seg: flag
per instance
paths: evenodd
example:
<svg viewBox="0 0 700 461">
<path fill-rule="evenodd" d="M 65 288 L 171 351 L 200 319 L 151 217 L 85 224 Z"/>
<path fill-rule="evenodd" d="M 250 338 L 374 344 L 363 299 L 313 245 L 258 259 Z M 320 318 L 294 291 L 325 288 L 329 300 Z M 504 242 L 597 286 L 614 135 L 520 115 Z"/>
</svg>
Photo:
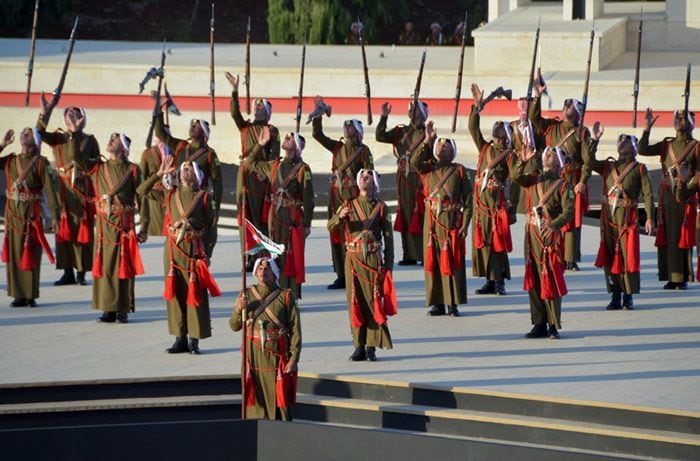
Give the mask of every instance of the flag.
<svg viewBox="0 0 700 461">
<path fill-rule="evenodd" d="M 244 253 L 248 255 L 252 255 L 264 250 L 269 252 L 271 256 L 275 257 L 285 252 L 285 246 L 282 244 L 277 244 L 267 237 L 246 219 L 245 222 L 245 243 L 244 247 L 245 249 Z"/>
</svg>

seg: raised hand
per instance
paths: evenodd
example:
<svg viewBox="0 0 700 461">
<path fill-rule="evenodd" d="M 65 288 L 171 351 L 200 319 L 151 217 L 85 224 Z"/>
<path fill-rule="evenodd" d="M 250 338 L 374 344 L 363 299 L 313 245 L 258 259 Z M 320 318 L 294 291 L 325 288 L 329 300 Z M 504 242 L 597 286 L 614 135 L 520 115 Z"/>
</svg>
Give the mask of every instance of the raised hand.
<svg viewBox="0 0 700 461">
<path fill-rule="evenodd" d="M 428 121 L 425 128 L 425 135 L 424 142 L 426 143 L 430 143 L 436 136 L 436 131 L 434 127 L 434 122 L 432 121 Z"/>
<path fill-rule="evenodd" d="M 388 102 L 384 102 L 381 107 L 381 115 L 384 116 L 388 116 L 391 112 L 392 107 L 390 103 Z"/>
<path fill-rule="evenodd" d="M 159 168 L 157 172 L 157 176 L 161 177 L 167 174 L 172 174 L 175 170 L 174 164 L 175 158 L 171 155 L 167 155 L 164 159 Z"/>
<path fill-rule="evenodd" d="M 258 136 L 258 143 L 262 146 L 266 145 L 270 140 L 271 138 L 271 131 L 269 125 L 264 125 L 261 130 L 260 134 Z"/>
<path fill-rule="evenodd" d="M 230 83 L 232 86 L 234 92 L 238 92 L 239 79 L 238 75 L 234 76 L 230 72 L 226 71 L 224 74 L 226 78 Z"/>
<path fill-rule="evenodd" d="M 602 127 L 599 121 L 595 121 L 593 125 L 592 130 L 592 139 L 595 141 L 599 141 L 602 136 L 604 132 L 604 127 Z"/>
<path fill-rule="evenodd" d="M 473 83 L 471 86 L 471 92 L 473 97 L 474 103 L 475 106 L 479 107 L 481 104 L 483 100 L 483 92 L 479 87 L 477 84 Z"/>
<path fill-rule="evenodd" d="M 656 122 L 658 118 L 658 116 L 654 117 L 653 113 L 651 108 L 647 108 L 645 114 L 645 131 L 649 131 L 653 126 Z"/>
<path fill-rule="evenodd" d="M 0 150 L 4 149 L 5 147 L 13 142 L 14 142 L 14 131 L 10 128 L 5 134 L 1 143 L 0 144 Z"/>
</svg>

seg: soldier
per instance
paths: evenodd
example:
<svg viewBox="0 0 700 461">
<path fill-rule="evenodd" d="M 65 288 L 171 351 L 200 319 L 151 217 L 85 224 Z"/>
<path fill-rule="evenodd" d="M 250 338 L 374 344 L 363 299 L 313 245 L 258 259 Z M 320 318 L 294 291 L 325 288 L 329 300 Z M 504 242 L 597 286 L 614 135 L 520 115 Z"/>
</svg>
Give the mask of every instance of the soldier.
<svg viewBox="0 0 700 461">
<path fill-rule="evenodd" d="M 93 258 L 92 247 L 94 232 L 93 184 L 83 168 L 92 169 L 97 162 L 100 156 L 98 143 L 93 135 L 83 132 L 87 119 L 84 109 L 77 107 L 67 107 L 63 113 L 64 123 L 67 131 L 59 130 L 50 133 L 46 131 L 48 122 L 45 117 L 50 107 L 42 92 L 41 103 L 41 113 L 36 126 L 43 141 L 52 147 L 57 171 L 59 176 L 58 193 L 61 208 L 59 227 L 56 237 L 56 265 L 58 269 L 64 269 L 64 275 L 53 284 L 58 286 L 73 284 L 86 285 L 85 272 L 90 270 Z M 77 269 L 77 277 L 73 270 Z"/>
<path fill-rule="evenodd" d="M 157 236 L 167 235 L 167 229 L 164 228 L 164 221 L 165 211 L 163 207 L 164 200 L 160 195 L 164 195 L 167 188 L 166 183 L 171 179 L 167 177 L 166 181 L 156 183 L 150 194 L 159 198 L 155 200 L 144 197 L 139 211 L 142 224 L 145 223 L 148 235 Z M 158 137 L 154 136 L 156 144 L 143 150 L 141 158 L 140 168 L 145 181 L 157 172 L 166 156 L 172 155 L 172 150 Z M 169 135 L 170 131 L 169 126 L 164 125 L 164 129 Z"/>
<path fill-rule="evenodd" d="M 214 297 L 221 294 L 207 267 L 215 246 L 215 235 L 216 211 L 208 192 L 200 189 L 205 176 L 195 161 L 185 161 L 180 164 L 178 185 L 171 188 L 164 197 L 165 222 L 168 232 L 164 247 L 165 298 L 167 302 L 169 332 L 176 337 L 175 343 L 165 351 L 170 354 L 189 352 L 196 355 L 200 354 L 199 340 L 211 336 L 211 324 L 207 289 Z M 151 195 L 153 187 L 163 176 L 174 172 L 175 157 L 169 155 L 162 164 L 157 173 L 139 186 L 137 194 L 155 199 L 159 195 Z"/>
<path fill-rule="evenodd" d="M 462 21 L 457 24 L 453 33 L 450 39 L 450 45 L 457 46 L 461 46 L 462 42 L 462 38 L 464 33 L 465 23 L 466 22 Z"/>
<path fill-rule="evenodd" d="M 329 219 L 328 226 L 329 231 L 342 228 L 345 234 L 345 244 L 346 248 L 345 269 L 346 284 L 351 288 L 347 290 L 347 299 L 353 342 L 355 349 L 350 357 L 350 361 L 376 361 L 376 348 L 392 349 L 392 341 L 387 322 L 387 316 L 396 314 L 397 309 L 391 274 L 393 267 L 393 239 L 389 214 L 385 203 L 375 197 L 379 190 L 378 174 L 372 170 L 363 169 L 357 172 L 356 182 L 360 192 L 358 197 L 346 200 L 344 206 Z"/>
<path fill-rule="evenodd" d="M 291 289 L 281 289 L 277 283 L 280 274 L 277 265 L 269 258 L 260 258 L 255 261 L 253 273 L 258 283 L 240 293 L 229 321 L 230 328 L 236 332 L 243 328 L 243 308 L 247 315 L 245 334 L 246 348 L 245 381 L 245 419 L 275 419 L 288 421 L 292 420 L 291 405 L 296 401 L 296 381 L 302 341 L 300 316 L 296 298 Z"/>
<path fill-rule="evenodd" d="M 361 44 L 361 38 L 363 39 L 365 38 L 360 36 L 363 29 L 363 25 L 359 20 L 352 23 L 350 27 L 350 31 L 345 39 L 345 44 L 353 45 L 357 45 Z M 365 42 L 366 45 L 366 39 Z"/>
<path fill-rule="evenodd" d="M 675 179 L 675 194 L 676 200 L 680 203 L 685 203 L 693 199 L 697 200 L 700 195 L 700 172 L 696 171 L 695 175 L 691 176 L 687 166 L 681 168 Z M 696 231 L 696 244 L 698 247 L 697 271 L 696 280 L 700 281 L 700 213 L 699 213 Z"/>
<path fill-rule="evenodd" d="M 538 71 L 534 84 L 535 96 L 531 104 L 529 117 L 533 124 L 535 135 L 544 137 L 546 145 L 551 146 L 559 145 L 564 138 L 569 137 L 560 147 L 565 157 L 565 163 L 561 172 L 562 176 L 571 186 L 576 194 L 574 219 L 564 229 L 566 270 L 579 271 L 578 263 L 581 259 L 580 251 L 581 243 L 581 229 L 582 217 L 588 207 L 588 190 L 587 183 L 591 173 L 586 165 L 597 149 L 597 143 L 592 140 L 588 128 L 580 127 L 581 113 L 584 107 L 580 101 L 573 99 L 565 99 L 562 111 L 562 119 L 546 119 L 541 117 L 541 96 L 547 88 Z"/>
<path fill-rule="evenodd" d="M 402 258 L 397 264 L 402 265 L 415 265 L 423 261 L 422 223 L 424 218 L 425 208 L 422 183 L 419 174 L 411 165 L 410 159 L 416 156 L 422 147 L 425 134 L 425 122 L 428 116 L 428 105 L 419 99 L 416 108 L 412 102 L 408 109 L 409 125 L 398 125 L 387 132 L 387 122 L 392 106 L 387 102 L 383 103 L 381 117 L 376 129 L 375 137 L 377 142 L 388 143 L 392 144 L 397 161 L 397 182 L 398 204 L 394 229 L 401 234 L 402 250 Z"/>
<path fill-rule="evenodd" d="M 473 211 L 472 188 L 465 166 L 454 162 L 456 155 L 456 146 L 453 140 L 445 138 L 438 138 L 432 122 L 428 122 L 420 153 L 411 157 L 411 166 L 420 173 L 424 189 L 426 208 L 423 230 L 423 238 L 425 253 L 424 265 L 426 292 L 426 305 L 432 306 L 428 312 L 430 316 L 444 315 L 459 316 L 457 304 L 467 303 L 465 259 L 465 241 Z"/>
<path fill-rule="evenodd" d="M 272 191 L 270 183 L 266 176 L 244 170 L 245 160 L 257 145 L 261 131 L 265 127 L 270 127 L 270 140 L 262 147 L 262 161 L 272 161 L 280 157 L 280 140 L 277 128 L 269 123 L 272 112 L 272 104 L 265 99 L 255 99 L 253 109 L 254 121 L 244 120 L 241 113 L 238 95 L 239 78 L 226 71 L 225 76 L 232 86 L 231 115 L 240 132 L 241 148 L 240 164 L 236 180 L 236 193 L 240 239 L 242 243 L 244 236 L 244 227 L 242 221 L 243 196 L 245 192 L 247 207 L 245 211 L 246 218 L 257 228 L 266 233 L 267 229 L 270 203 L 269 195 Z M 246 270 L 251 272 L 254 261 L 253 257 L 247 257 Z"/>
<path fill-rule="evenodd" d="M 673 138 L 667 138 L 653 145 L 649 144 L 650 131 L 658 117 L 654 117 L 651 109 L 647 109 L 645 128 L 639 144 L 639 154 L 646 156 L 659 155 L 662 169 L 662 179 L 659 189 L 658 226 L 655 243 L 657 248 L 659 281 L 668 281 L 662 288 L 683 290 L 687 289 L 687 282 L 692 279 L 692 251 L 695 229 L 691 228 L 695 225 L 696 201 L 692 195 L 685 200 L 679 202 L 674 195 L 675 178 L 683 167 L 692 177 L 697 170 L 698 158 L 700 154 L 700 143 L 692 137 L 695 120 L 693 112 L 677 111 L 674 116 L 674 128 L 677 135 Z"/>
<path fill-rule="evenodd" d="M 519 118 L 510 122 L 510 131 L 512 134 L 512 147 L 517 155 L 523 158 L 528 150 L 533 150 L 538 151 L 545 145 L 545 141 L 540 137 L 536 136 L 532 123 L 528 117 L 528 107 L 527 98 L 521 97 L 517 103 Z M 519 185 L 511 181 L 508 195 L 510 204 L 516 205 L 516 212 L 522 214 L 528 214 L 524 201 L 525 194 L 521 192 Z"/>
<path fill-rule="evenodd" d="M 526 334 L 526 338 L 542 338 L 559 339 L 559 331 L 561 327 L 561 308 L 562 298 L 567 292 L 563 274 L 564 270 L 563 256 L 561 252 L 562 228 L 572 219 L 574 211 L 574 196 L 570 184 L 559 176 L 564 165 L 563 153 L 557 148 L 548 147 L 543 151 L 541 167 L 533 150 L 528 151 L 523 160 L 518 159 L 511 170 L 511 179 L 521 185 L 525 190 L 528 213 L 525 226 L 525 262 L 524 289 L 529 293 L 531 321 L 534 326 L 530 332 Z"/>
<path fill-rule="evenodd" d="M 399 35 L 397 44 L 402 45 L 421 45 L 421 39 L 419 35 L 415 30 L 415 24 L 412 20 L 407 20 L 404 24 L 404 29 Z"/>
<path fill-rule="evenodd" d="M 277 282 L 283 288 L 292 290 L 296 298 L 301 299 L 301 286 L 305 281 L 305 239 L 309 237 L 314 208 L 314 196 L 311 169 L 308 164 L 302 161 L 302 153 L 306 143 L 303 137 L 294 133 L 287 133 L 282 143 L 282 148 L 285 153 L 284 157 L 269 161 L 263 160 L 263 146 L 270 142 L 271 128 L 265 125 L 261 131 L 258 143 L 245 161 L 245 167 L 248 171 L 268 178 L 274 191 L 268 218 L 269 237 L 275 242 L 284 244 L 287 251 L 278 257 L 281 274 Z"/>
<path fill-rule="evenodd" d="M 323 107 L 323 97 L 317 96 L 315 100 L 316 106 L 315 115 L 312 122 L 313 130 L 313 138 L 332 154 L 332 171 L 329 198 L 328 215 L 329 220 L 347 200 L 351 200 L 358 196 L 359 192 L 355 179 L 357 172 L 361 169 L 373 169 L 373 158 L 369 147 L 363 143 L 363 129 L 361 121 L 356 119 L 346 120 L 343 124 L 343 130 L 344 136 L 339 141 L 330 139 L 323 133 L 322 122 Z M 341 289 L 346 287 L 345 261 L 344 232 L 341 224 L 330 231 L 331 248 L 334 268 L 337 278 L 333 283 L 327 286 L 328 289 Z"/>
<path fill-rule="evenodd" d="M 433 22 L 430 26 L 431 33 L 427 36 L 425 40 L 425 44 L 429 46 L 440 46 L 446 43 L 442 33 L 442 26 L 437 22 Z M 461 43 L 461 36 L 460 38 L 460 45 Z"/>
<path fill-rule="evenodd" d="M 5 233 L 2 252 L 2 260 L 7 266 L 7 287 L 8 295 L 14 298 L 10 307 L 37 307 L 36 300 L 39 296 L 40 264 L 42 250 L 46 252 L 50 262 L 54 262 L 53 254 L 44 235 L 41 199 L 45 191 L 52 218 L 52 226 L 54 233 L 57 229 L 56 219 L 59 214 L 59 205 L 53 185 L 51 171 L 51 166 L 46 157 L 40 155 L 41 138 L 36 128 L 25 128 L 20 135 L 21 153 L 14 153 L 0 158 L 0 169 L 5 169 L 7 184 L 7 198 L 5 208 Z M 0 152 L 14 141 L 14 130 L 8 130 L 0 144 Z"/>
<path fill-rule="evenodd" d="M 135 163 L 129 162 L 128 158 L 131 141 L 124 133 L 113 133 L 110 137 L 106 149 L 109 154 L 109 160 L 105 162 L 100 161 L 88 174 L 92 175 L 96 194 L 97 235 L 95 245 L 95 257 L 92 268 L 94 282 L 92 308 L 104 312 L 97 322 L 114 323 L 128 323 L 128 313 L 135 311 L 134 281 L 136 275 L 144 274 L 138 244 L 147 241 L 147 223 L 142 220 L 140 233 L 136 234 L 134 219 L 138 201 L 136 190 L 141 183 L 141 170 Z"/>
<path fill-rule="evenodd" d="M 607 310 L 633 309 L 633 295 L 640 292 L 640 255 L 638 205 L 640 194 L 642 194 L 646 213 L 645 231 L 650 235 L 653 230 L 653 194 L 646 166 L 637 162 L 638 145 L 636 136 L 621 134 L 618 139 L 617 146 L 619 157 L 617 161 L 611 158 L 601 161 L 592 158 L 590 168 L 603 177 L 603 195 L 601 201 L 602 206 L 600 222 L 601 240 L 595 266 L 604 268 L 607 291 L 612 294 L 611 301 L 607 306 Z M 599 138 L 602 133 L 596 123 L 593 128 L 593 138 Z"/>
</svg>

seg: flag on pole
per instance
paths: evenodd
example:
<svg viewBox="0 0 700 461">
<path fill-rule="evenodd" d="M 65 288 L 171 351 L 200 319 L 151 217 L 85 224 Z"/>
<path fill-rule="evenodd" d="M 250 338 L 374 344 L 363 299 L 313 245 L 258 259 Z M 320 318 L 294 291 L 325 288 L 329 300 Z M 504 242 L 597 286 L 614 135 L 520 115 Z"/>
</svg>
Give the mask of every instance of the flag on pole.
<svg viewBox="0 0 700 461">
<path fill-rule="evenodd" d="M 268 251 L 273 258 L 285 252 L 285 245 L 276 243 L 267 237 L 251 223 L 246 218 L 245 223 L 245 249 L 244 254 L 248 255 L 252 255 L 264 250 Z"/>
</svg>

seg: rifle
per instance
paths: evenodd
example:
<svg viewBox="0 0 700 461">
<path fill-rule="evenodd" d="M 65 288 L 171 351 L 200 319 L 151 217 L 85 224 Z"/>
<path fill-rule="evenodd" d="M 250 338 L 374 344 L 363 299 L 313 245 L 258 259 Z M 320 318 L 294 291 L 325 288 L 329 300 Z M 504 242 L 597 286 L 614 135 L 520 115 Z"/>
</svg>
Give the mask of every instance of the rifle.
<svg viewBox="0 0 700 461">
<path fill-rule="evenodd" d="M 246 52 L 245 75 L 244 80 L 246 91 L 246 113 L 250 116 L 251 110 L 250 87 L 250 51 L 251 29 L 251 20 L 249 15 L 248 20 L 246 32 Z"/>
<path fill-rule="evenodd" d="M 247 314 L 245 294 L 247 282 L 246 259 L 246 238 L 247 232 L 245 227 L 246 223 L 247 191 L 244 183 L 242 189 L 241 209 L 237 210 L 241 215 L 241 222 L 244 227 L 243 232 L 243 238 L 241 243 L 242 271 L 242 280 L 243 308 L 241 313 L 242 325 L 242 338 L 240 350 L 242 355 L 241 370 L 241 419 L 246 420 L 246 385 L 248 359 L 247 342 Z M 245 168 L 243 162 L 241 162 L 241 168 Z M 245 169 L 242 173 L 245 174 Z M 246 176 L 240 176 L 243 178 Z"/>
<path fill-rule="evenodd" d="M 36 35 L 38 23 L 39 5 L 39 0 L 35 0 L 35 5 L 33 19 L 31 42 L 31 45 L 29 57 L 27 77 L 27 84 L 25 100 L 25 106 L 29 106 L 29 102 L 31 89 L 31 83 L 33 71 L 33 64 L 35 55 L 36 41 Z"/>
<path fill-rule="evenodd" d="M 210 33 L 210 87 L 211 109 L 211 119 L 212 125 L 216 125 L 215 108 L 215 45 L 214 33 L 215 29 L 215 3 L 212 3 L 211 8 Z"/>
<path fill-rule="evenodd" d="M 595 22 L 593 20 L 593 25 L 591 31 L 587 65 L 586 72 L 586 76 L 584 86 L 584 90 L 582 98 L 582 108 L 580 116 L 579 125 L 579 134 L 581 137 L 581 142 L 584 143 L 583 137 L 584 123 L 584 119 L 587 106 L 587 102 L 589 87 L 590 76 L 592 56 L 594 37 L 595 32 L 594 31 Z"/>
<path fill-rule="evenodd" d="M 690 120 L 689 107 L 690 90 L 691 78 L 691 63 L 688 63 L 687 68 L 685 88 L 684 95 L 685 101 L 684 105 L 685 115 L 688 120 Z"/>
<path fill-rule="evenodd" d="M 526 113 L 529 117 L 530 104 L 531 106 L 534 82 L 535 66 L 536 66 L 538 50 L 541 22 L 541 15 L 538 22 L 538 26 L 536 30 L 535 41 L 532 60 L 528 83 L 526 98 Z"/>
<path fill-rule="evenodd" d="M 75 35 L 80 17 L 76 16 L 73 27 L 70 34 L 68 50 L 61 76 L 57 87 L 53 93 L 53 97 L 46 110 L 43 120 L 47 126 L 52 112 L 58 102 L 59 102 L 64 85 L 72 54 L 75 42 Z"/>
<path fill-rule="evenodd" d="M 300 129 L 300 125 L 302 113 L 303 86 L 304 79 L 305 59 L 306 49 L 306 45 L 304 42 L 302 50 L 302 56 L 300 74 L 300 82 L 298 96 L 295 121 L 296 119 L 296 133 L 299 133 Z"/>
<path fill-rule="evenodd" d="M 415 119 L 416 112 L 418 109 L 418 103 L 421 84 L 425 61 L 426 59 L 426 50 L 424 50 L 421 57 L 421 61 L 414 91 L 413 96 L 413 105 L 411 117 L 412 121 Z"/>
<path fill-rule="evenodd" d="M 164 67 L 166 55 L 165 43 L 165 39 L 163 39 L 163 46 L 162 50 L 160 67 L 154 74 L 152 68 L 147 75 L 153 75 L 153 78 L 157 77 L 158 81 L 157 90 L 155 96 L 155 101 L 152 116 L 152 120 L 146 140 L 145 145 L 147 148 L 151 146 L 154 129 L 158 115 L 160 111 L 160 99 L 162 86 L 164 75 Z"/>
<path fill-rule="evenodd" d="M 638 43 L 636 61 L 636 66 L 634 83 L 633 92 L 633 114 L 632 127 L 637 128 L 638 94 L 639 96 L 640 68 L 641 51 L 642 39 L 643 21 L 642 17 L 643 9 L 640 13 L 640 20 L 638 30 Z"/>
<path fill-rule="evenodd" d="M 364 75 L 365 89 L 365 93 L 367 100 L 367 121 L 368 125 L 372 125 L 373 121 L 372 117 L 371 102 L 370 82 L 369 80 L 367 60 L 366 56 L 364 40 L 362 32 L 362 28 L 360 26 L 359 33 L 359 37 L 361 48 L 363 64 Z M 360 22 L 359 17 L 358 18 L 358 22 Z"/>
<path fill-rule="evenodd" d="M 512 99 L 512 89 L 504 89 L 503 87 L 499 86 L 491 93 L 485 98 L 481 102 L 476 109 L 478 113 L 483 110 L 487 103 L 496 98 L 500 97 L 504 97 L 508 100 Z"/>
<path fill-rule="evenodd" d="M 455 102 L 451 132 L 454 133 L 456 129 L 458 110 L 461 94 L 462 79 L 464 58 L 465 46 L 466 42 L 467 26 L 467 16 L 469 12 L 465 11 L 465 15 L 464 26 L 461 44 L 461 51 L 456 85 Z"/>
</svg>

